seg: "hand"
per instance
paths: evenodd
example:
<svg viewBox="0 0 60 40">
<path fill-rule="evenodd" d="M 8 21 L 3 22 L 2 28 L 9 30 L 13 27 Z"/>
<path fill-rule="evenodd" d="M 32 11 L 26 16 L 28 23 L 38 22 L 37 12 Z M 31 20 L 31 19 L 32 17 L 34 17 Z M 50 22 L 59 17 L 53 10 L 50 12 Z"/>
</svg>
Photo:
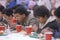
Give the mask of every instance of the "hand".
<svg viewBox="0 0 60 40">
<path fill-rule="evenodd" d="M 44 29 L 40 32 L 44 34 L 46 33 L 44 32 L 50 32 L 54 31 L 50 28 L 48 27 Z"/>
<path fill-rule="evenodd" d="M 2 22 L 1 24 L 0 22 L 0 26 L 3 26 Z"/>
</svg>

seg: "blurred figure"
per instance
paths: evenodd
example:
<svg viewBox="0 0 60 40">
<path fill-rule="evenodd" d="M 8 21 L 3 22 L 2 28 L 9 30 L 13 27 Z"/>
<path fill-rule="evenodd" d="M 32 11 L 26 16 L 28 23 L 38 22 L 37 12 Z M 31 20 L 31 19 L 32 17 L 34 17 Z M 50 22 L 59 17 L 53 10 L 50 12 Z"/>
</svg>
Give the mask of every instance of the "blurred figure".
<svg viewBox="0 0 60 40">
<path fill-rule="evenodd" d="M 4 6 L 0 5 L 0 26 L 4 25 L 2 23 L 4 19 L 3 18 L 3 12 Z"/>
<path fill-rule="evenodd" d="M 4 21 L 3 20 L 3 14 L 4 6 L 0 5 L 0 22 Z"/>
<path fill-rule="evenodd" d="M 5 1 L 10 2 L 12 0 L 7 0 Z"/>
<path fill-rule="evenodd" d="M 0 0 L 0 4 L 4 6 L 5 8 L 6 6 L 6 0 Z"/>
<path fill-rule="evenodd" d="M 60 38 L 60 10 L 60 6 L 55 10 L 54 14 L 56 18 L 55 27 L 56 25 L 59 29 L 58 28 L 59 31 L 55 31 L 54 34 L 55 39 L 56 38 Z"/>
<path fill-rule="evenodd" d="M 57 24 L 59 28 L 59 32 L 60 30 L 60 25 L 59 27 L 60 23 L 60 6 L 55 10 L 54 15 L 55 15 Z"/>
<path fill-rule="evenodd" d="M 21 6 L 20 4 L 13 6 L 11 9 L 13 10 L 13 14 L 14 13 L 16 8 L 18 8 L 20 6 Z M 22 5 L 23 6 L 23 5 Z"/>
<path fill-rule="evenodd" d="M 52 8 L 51 4 L 51 0 L 40 0 L 36 3 L 40 6 L 43 5 L 49 9 L 49 12 Z"/>
<path fill-rule="evenodd" d="M 26 9 L 28 9 L 28 5 L 30 0 L 17 0 L 17 4 L 23 5 Z"/>
<path fill-rule="evenodd" d="M 14 17 L 17 19 L 17 24 L 24 26 L 22 28 L 25 29 L 25 26 L 33 25 L 32 26 L 35 25 L 36 26 L 37 22 L 36 22 L 36 19 L 33 18 L 29 20 L 30 17 L 29 17 L 29 12 L 24 8 L 24 6 L 20 5 L 18 8 L 15 9 Z M 29 21 L 28 20 L 29 20 Z"/>
<path fill-rule="evenodd" d="M 7 2 L 6 1 L 6 6 L 7 8 L 11 8 L 16 5 L 16 0 L 6 0 Z"/>
<path fill-rule="evenodd" d="M 52 4 L 53 9 L 54 8 L 58 8 L 60 5 L 60 0 L 51 0 Z"/>
<path fill-rule="evenodd" d="M 29 3 L 28 7 L 29 7 L 30 10 L 31 8 L 31 11 L 36 4 L 35 0 L 30 0 Z"/>
<path fill-rule="evenodd" d="M 29 9 L 30 13 L 28 17 L 28 22 L 29 20 L 28 25 L 32 25 L 32 29 L 35 33 L 37 31 L 37 27 L 39 27 L 39 22 L 38 21 L 34 16 L 34 12 L 33 12 L 36 7 L 38 7 L 38 5 L 35 5 L 30 11 Z M 36 30 L 35 28 L 36 26 Z"/>
<path fill-rule="evenodd" d="M 36 17 L 39 22 L 39 26 L 37 32 L 39 33 L 43 33 L 44 34 L 46 32 L 50 32 L 48 31 L 52 32 L 59 29 L 57 28 L 59 27 L 55 26 L 54 22 L 55 24 L 55 19 L 52 19 L 51 15 L 50 17 L 50 13 L 48 9 L 44 6 L 38 6 L 40 7 L 36 7 L 34 10 L 34 16 Z"/>
<path fill-rule="evenodd" d="M 18 24 L 25 25 L 27 25 L 26 22 L 29 14 L 28 11 L 24 8 L 25 7 L 21 5 L 15 9 L 14 17 L 16 17 Z"/>
</svg>

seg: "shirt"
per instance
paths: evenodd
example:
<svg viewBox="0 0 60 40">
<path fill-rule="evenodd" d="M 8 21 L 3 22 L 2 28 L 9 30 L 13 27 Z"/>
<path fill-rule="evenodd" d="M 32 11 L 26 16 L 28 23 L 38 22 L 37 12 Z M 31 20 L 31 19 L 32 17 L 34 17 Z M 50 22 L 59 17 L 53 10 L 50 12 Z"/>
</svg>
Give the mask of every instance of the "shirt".
<svg viewBox="0 0 60 40">
<path fill-rule="evenodd" d="M 0 4 L 4 6 L 5 8 L 6 6 L 6 0 L 0 0 Z"/>
<path fill-rule="evenodd" d="M 60 0 L 55 0 L 55 6 L 57 9 L 60 5 Z"/>
<path fill-rule="evenodd" d="M 7 3 L 7 5 L 5 5 L 9 8 L 11 8 L 16 5 L 16 4 L 15 0 L 10 1 L 12 2 Z"/>
<path fill-rule="evenodd" d="M 46 6 L 50 11 L 52 7 L 51 8 L 51 4 L 50 0 L 40 0 L 36 3 L 40 6 L 42 5 Z"/>
<path fill-rule="evenodd" d="M 27 9 L 28 8 L 29 0 L 17 0 L 16 4 L 22 4 L 20 5 L 24 4 L 22 5 Z M 23 2 L 25 3 L 22 3 Z"/>
</svg>

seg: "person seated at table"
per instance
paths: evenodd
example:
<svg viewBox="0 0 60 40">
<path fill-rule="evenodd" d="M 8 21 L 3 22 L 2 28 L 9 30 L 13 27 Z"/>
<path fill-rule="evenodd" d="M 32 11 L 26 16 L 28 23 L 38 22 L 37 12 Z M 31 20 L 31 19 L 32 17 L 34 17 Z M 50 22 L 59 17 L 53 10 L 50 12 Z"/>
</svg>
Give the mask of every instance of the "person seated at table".
<svg viewBox="0 0 60 40">
<path fill-rule="evenodd" d="M 0 5 L 0 26 L 4 25 L 2 24 L 3 18 L 3 13 L 2 13 L 4 8 L 6 8 L 4 6 Z"/>
<path fill-rule="evenodd" d="M 13 10 L 8 8 L 7 8 L 3 10 L 3 14 L 4 18 L 3 23 L 5 27 L 6 25 L 7 29 L 8 27 L 12 29 L 14 29 L 14 27 L 11 21 L 13 18 Z"/>
<path fill-rule="evenodd" d="M 3 13 L 2 12 L 4 8 L 4 6 L 0 5 L 0 23 L 3 19 Z"/>
<path fill-rule="evenodd" d="M 58 31 L 58 27 L 56 26 L 55 25 L 55 19 L 52 18 L 54 17 L 50 17 L 50 13 L 48 9 L 44 6 L 38 6 L 40 7 L 36 7 L 34 10 L 34 15 L 37 19 L 39 22 L 39 26 L 37 30 L 37 33 L 43 33 L 44 34 L 46 32 L 54 32 L 52 31 L 56 30 Z M 36 28 L 37 28 L 37 27 L 36 26 Z"/>
<path fill-rule="evenodd" d="M 57 25 L 60 26 L 60 5 L 56 10 L 54 16 L 55 14 Z M 59 26 L 59 30 L 60 32 L 60 28 Z"/>
<path fill-rule="evenodd" d="M 56 8 L 52 8 L 51 11 L 51 15 L 54 16 L 54 11 L 55 13 Z"/>
<path fill-rule="evenodd" d="M 55 10 L 54 15 L 56 18 L 55 22 L 55 26 L 59 28 L 58 29 L 59 31 L 54 31 L 54 37 L 56 38 L 60 38 L 60 10 L 60 6 Z"/>
<path fill-rule="evenodd" d="M 15 16 L 17 20 L 17 24 L 24 26 L 26 26 L 32 25 L 36 23 L 37 23 L 36 20 L 37 19 L 32 19 L 29 21 L 28 22 L 29 18 L 28 20 L 29 16 L 28 18 L 29 14 L 29 13 L 22 5 L 20 6 L 19 7 L 15 9 L 14 18 Z M 25 27 L 22 28 L 24 29 Z"/>
<path fill-rule="evenodd" d="M 23 7 L 25 6 L 20 5 L 22 6 L 17 7 L 15 10 L 14 17 L 16 17 L 18 24 L 21 24 L 26 25 L 23 23 L 25 23 L 27 18 L 29 14 L 28 11 Z"/>
<path fill-rule="evenodd" d="M 21 5 L 15 9 L 14 17 L 17 19 L 17 24 L 19 25 L 26 26 L 27 24 L 28 17 L 29 13 L 24 7 L 24 6 Z M 23 28 L 24 30 L 24 27 Z"/>
</svg>

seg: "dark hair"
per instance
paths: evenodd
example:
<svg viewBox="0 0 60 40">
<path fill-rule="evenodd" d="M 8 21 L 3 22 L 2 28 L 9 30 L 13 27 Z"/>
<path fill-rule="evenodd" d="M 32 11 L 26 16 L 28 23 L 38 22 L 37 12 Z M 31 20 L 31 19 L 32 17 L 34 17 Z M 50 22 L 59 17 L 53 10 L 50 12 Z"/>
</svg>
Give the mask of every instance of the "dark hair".
<svg viewBox="0 0 60 40">
<path fill-rule="evenodd" d="M 29 14 L 29 12 L 23 7 L 25 6 L 19 6 L 19 7 L 15 9 L 15 15 L 17 13 L 21 15 L 24 14 L 26 15 L 24 16 L 28 16 Z"/>
<path fill-rule="evenodd" d="M 18 4 L 18 5 L 13 6 L 12 9 L 16 9 L 18 7 L 23 5 Z"/>
<path fill-rule="evenodd" d="M 13 14 L 13 10 L 8 8 L 3 10 L 3 14 L 7 15 L 8 16 L 12 16 Z"/>
<path fill-rule="evenodd" d="M 4 6 L 0 5 L 0 12 L 2 12 L 4 8 Z"/>
<path fill-rule="evenodd" d="M 38 7 L 38 5 L 34 5 L 33 10 L 37 7 Z"/>
<path fill-rule="evenodd" d="M 45 16 L 49 17 L 50 15 L 50 13 L 48 9 L 44 6 L 37 6 L 36 8 L 35 6 L 34 12 L 34 16 L 37 17 L 45 17 Z"/>
<path fill-rule="evenodd" d="M 55 10 L 54 14 L 56 17 L 60 18 L 60 6 Z"/>
</svg>

